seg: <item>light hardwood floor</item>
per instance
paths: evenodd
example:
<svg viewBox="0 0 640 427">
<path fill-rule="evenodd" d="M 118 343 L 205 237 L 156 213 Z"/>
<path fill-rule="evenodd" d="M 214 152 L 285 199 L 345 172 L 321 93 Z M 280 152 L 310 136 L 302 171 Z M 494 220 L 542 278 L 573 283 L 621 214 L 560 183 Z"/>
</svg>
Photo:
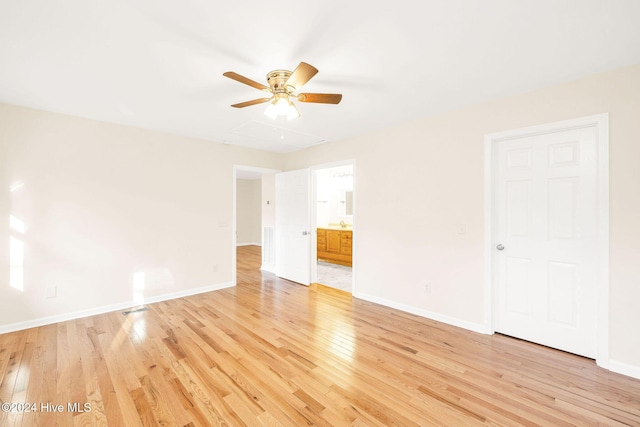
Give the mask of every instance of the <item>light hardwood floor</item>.
<svg viewBox="0 0 640 427">
<path fill-rule="evenodd" d="M 259 271 L 259 247 L 240 247 L 238 259 L 238 286 L 224 290 L 148 305 L 149 310 L 124 315 L 117 312 L 6 334 L 0 336 L 0 400 L 16 405 L 21 402 L 37 403 L 37 412 L 0 412 L 0 426 L 139 426 L 205 426 L 209 425 L 252 426 L 359 426 L 590 425 L 640 425 L 640 381 L 599 369 L 591 360 L 499 335 L 485 336 L 356 299 L 349 294 L 321 286 L 303 287 Z M 88 403 L 91 412 L 68 411 L 68 402 Z M 65 406 L 61 413 L 41 411 L 45 403 Z"/>
</svg>

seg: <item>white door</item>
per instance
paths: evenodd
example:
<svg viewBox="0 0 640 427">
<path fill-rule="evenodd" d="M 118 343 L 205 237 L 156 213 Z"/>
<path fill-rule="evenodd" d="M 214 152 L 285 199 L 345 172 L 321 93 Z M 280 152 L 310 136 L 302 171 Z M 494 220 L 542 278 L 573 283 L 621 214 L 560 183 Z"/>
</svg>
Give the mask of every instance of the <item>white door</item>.
<svg viewBox="0 0 640 427">
<path fill-rule="evenodd" d="M 310 173 L 308 169 L 276 173 L 276 275 L 283 278 L 308 286 L 310 282 L 311 267 L 310 198 Z"/>
<path fill-rule="evenodd" d="M 496 238 L 497 288 L 496 331 L 591 358 L 596 358 L 598 346 L 597 321 L 598 226 L 597 209 L 597 132 L 594 126 L 502 141 L 497 144 L 497 175 L 496 184 L 497 234 Z"/>
</svg>

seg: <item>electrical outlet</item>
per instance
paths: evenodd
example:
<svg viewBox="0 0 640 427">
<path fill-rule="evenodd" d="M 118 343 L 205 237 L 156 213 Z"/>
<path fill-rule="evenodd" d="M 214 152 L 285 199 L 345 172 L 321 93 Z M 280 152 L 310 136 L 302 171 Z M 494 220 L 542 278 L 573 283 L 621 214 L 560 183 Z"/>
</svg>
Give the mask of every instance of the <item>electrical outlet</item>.
<svg viewBox="0 0 640 427">
<path fill-rule="evenodd" d="M 431 283 L 429 282 L 424 284 L 424 289 L 426 293 L 431 293 Z"/>
<path fill-rule="evenodd" d="M 214 273 L 217 272 L 218 272 L 218 264 L 214 264 L 212 269 Z"/>
</svg>

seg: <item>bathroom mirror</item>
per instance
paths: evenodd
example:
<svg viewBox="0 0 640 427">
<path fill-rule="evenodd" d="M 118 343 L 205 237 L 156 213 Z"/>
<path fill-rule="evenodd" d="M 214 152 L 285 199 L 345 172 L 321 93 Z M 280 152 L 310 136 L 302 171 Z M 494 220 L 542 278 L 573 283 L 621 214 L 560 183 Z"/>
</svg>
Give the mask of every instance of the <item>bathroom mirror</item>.
<svg viewBox="0 0 640 427">
<path fill-rule="evenodd" d="M 340 210 L 339 215 L 353 215 L 353 191 L 342 191 L 340 196 Z"/>
</svg>

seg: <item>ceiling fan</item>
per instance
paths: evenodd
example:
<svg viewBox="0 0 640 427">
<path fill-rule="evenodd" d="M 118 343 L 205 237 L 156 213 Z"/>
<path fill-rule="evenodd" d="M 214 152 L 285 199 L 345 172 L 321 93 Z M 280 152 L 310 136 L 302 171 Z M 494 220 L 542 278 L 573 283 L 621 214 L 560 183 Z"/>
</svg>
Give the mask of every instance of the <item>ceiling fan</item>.
<svg viewBox="0 0 640 427">
<path fill-rule="evenodd" d="M 269 87 L 234 72 L 224 72 L 224 76 L 265 92 L 265 97 L 231 105 L 235 109 L 270 102 L 264 114 L 273 119 L 283 115 L 290 120 L 299 117 L 299 113 L 291 99 L 301 102 L 332 104 L 338 104 L 342 98 L 342 94 L 304 93 L 295 94 L 319 71 L 309 63 L 301 62 L 293 72 L 286 70 L 275 70 L 268 73 L 266 77 Z"/>
</svg>

